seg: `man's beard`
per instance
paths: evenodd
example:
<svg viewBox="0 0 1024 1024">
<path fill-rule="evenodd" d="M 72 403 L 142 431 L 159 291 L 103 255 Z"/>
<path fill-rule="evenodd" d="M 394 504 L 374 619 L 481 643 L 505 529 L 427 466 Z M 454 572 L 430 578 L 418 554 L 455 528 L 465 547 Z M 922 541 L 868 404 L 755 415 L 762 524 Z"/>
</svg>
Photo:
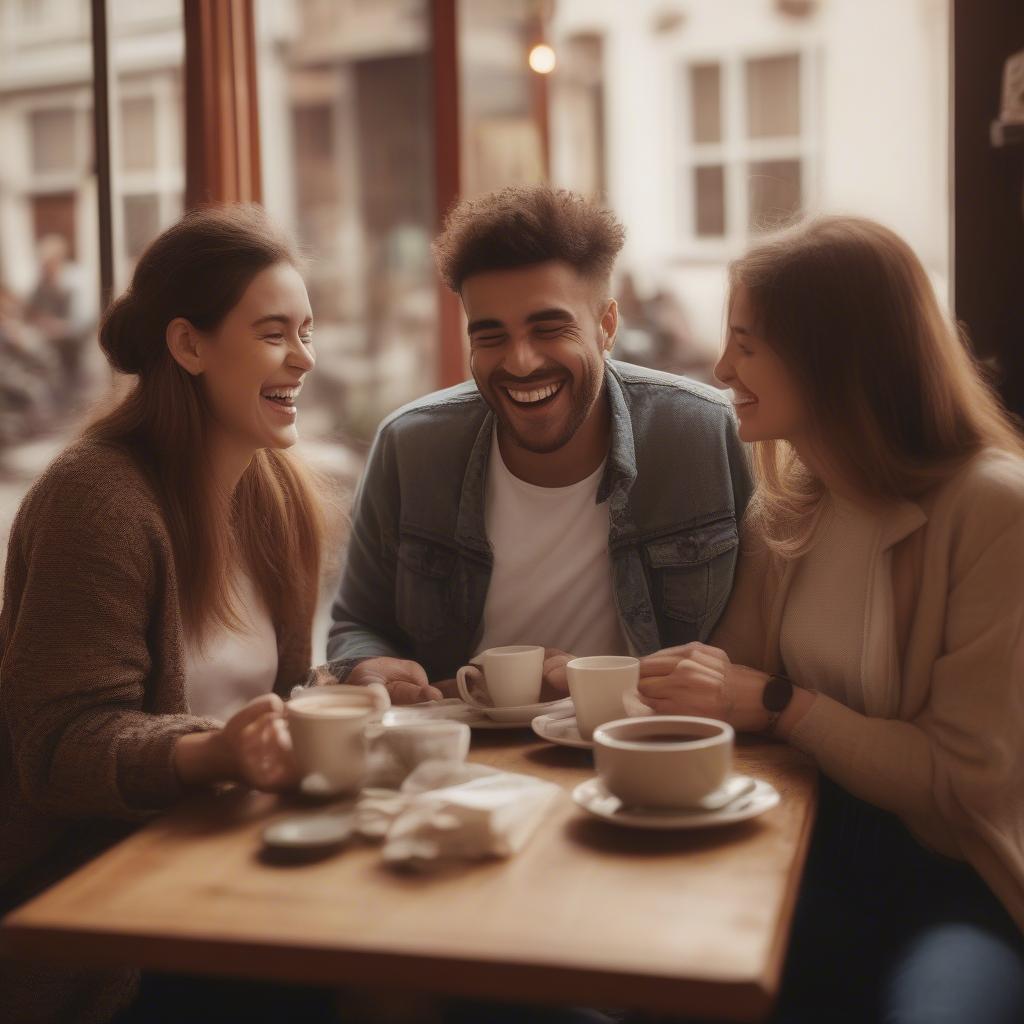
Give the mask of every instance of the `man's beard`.
<svg viewBox="0 0 1024 1024">
<path fill-rule="evenodd" d="M 504 385 L 495 386 L 488 380 L 488 391 L 495 394 L 495 400 L 487 402 L 497 418 L 502 429 L 518 448 L 537 454 L 548 454 L 559 450 L 570 442 L 585 421 L 600 395 L 603 381 L 601 374 L 593 373 L 588 364 L 578 390 L 573 387 L 574 379 L 570 377 L 561 386 L 570 389 L 572 405 L 569 417 L 564 430 L 551 441 L 537 443 L 522 435 L 508 417 L 503 402 L 496 395 Z M 489 395 L 482 391 L 486 401 Z"/>
</svg>

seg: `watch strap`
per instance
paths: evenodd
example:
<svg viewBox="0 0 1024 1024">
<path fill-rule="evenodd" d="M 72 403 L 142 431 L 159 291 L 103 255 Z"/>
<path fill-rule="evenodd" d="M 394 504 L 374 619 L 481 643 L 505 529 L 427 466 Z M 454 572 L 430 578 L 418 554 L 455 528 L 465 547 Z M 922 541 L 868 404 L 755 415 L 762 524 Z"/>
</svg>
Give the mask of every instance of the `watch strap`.
<svg viewBox="0 0 1024 1024">
<path fill-rule="evenodd" d="M 765 732 L 770 735 L 774 733 L 779 719 L 789 705 L 793 695 L 794 685 L 788 677 L 780 673 L 773 673 L 768 677 L 762 692 L 762 705 L 769 714 L 769 721 Z"/>
</svg>

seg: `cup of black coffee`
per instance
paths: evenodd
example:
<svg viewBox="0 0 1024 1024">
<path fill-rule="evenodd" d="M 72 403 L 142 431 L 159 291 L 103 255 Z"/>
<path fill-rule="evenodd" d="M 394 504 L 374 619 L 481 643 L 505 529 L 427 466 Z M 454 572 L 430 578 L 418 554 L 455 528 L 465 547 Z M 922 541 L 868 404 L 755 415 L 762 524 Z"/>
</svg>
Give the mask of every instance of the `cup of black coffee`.
<svg viewBox="0 0 1024 1024">
<path fill-rule="evenodd" d="M 732 771 L 734 731 L 728 723 L 713 719 L 688 716 L 655 716 L 617 720 L 606 723 L 594 731 L 595 764 L 605 787 L 628 806 L 659 808 L 692 808 L 724 784 Z"/>
</svg>

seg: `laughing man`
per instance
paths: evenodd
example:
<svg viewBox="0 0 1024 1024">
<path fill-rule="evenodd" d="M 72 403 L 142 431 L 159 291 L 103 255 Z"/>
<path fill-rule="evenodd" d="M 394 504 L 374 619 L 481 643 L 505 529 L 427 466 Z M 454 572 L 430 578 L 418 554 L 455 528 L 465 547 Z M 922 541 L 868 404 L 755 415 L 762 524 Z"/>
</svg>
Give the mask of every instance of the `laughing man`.
<svg viewBox="0 0 1024 1024">
<path fill-rule="evenodd" d="M 575 655 L 645 653 L 707 637 L 728 598 L 737 554 L 737 528 L 750 492 L 748 470 L 728 402 L 711 387 L 609 359 L 618 326 L 617 302 L 610 295 L 613 264 L 625 237 L 615 215 L 575 194 L 542 187 L 515 187 L 455 207 L 433 249 L 444 282 L 459 295 L 467 315 L 472 381 L 421 398 L 390 415 L 379 428 L 355 502 L 347 563 L 333 607 L 328 649 L 332 675 L 352 683 L 383 681 L 398 704 L 438 698 L 459 666 L 489 647 L 527 643 L 553 648 L 545 668 L 555 685 L 567 651 Z"/>
</svg>

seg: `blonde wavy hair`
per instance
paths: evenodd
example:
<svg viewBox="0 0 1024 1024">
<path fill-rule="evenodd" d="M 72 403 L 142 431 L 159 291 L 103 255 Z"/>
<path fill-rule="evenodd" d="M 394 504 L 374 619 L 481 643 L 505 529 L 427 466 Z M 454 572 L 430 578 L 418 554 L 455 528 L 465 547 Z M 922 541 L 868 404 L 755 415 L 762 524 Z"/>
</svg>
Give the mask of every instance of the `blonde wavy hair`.
<svg viewBox="0 0 1024 1024">
<path fill-rule="evenodd" d="M 862 217 L 830 216 L 806 220 L 765 239 L 729 266 L 730 304 L 738 286 L 747 290 L 757 333 L 780 356 L 796 383 L 811 418 L 811 427 L 840 476 L 868 498 L 886 500 L 915 498 L 949 477 L 962 463 L 983 448 L 994 447 L 1024 455 L 1024 443 L 996 395 L 983 378 L 962 334 L 941 309 L 927 274 L 909 245 L 888 228 Z M 809 549 L 822 508 L 824 487 L 786 440 L 768 440 L 752 445 L 756 487 L 747 520 L 776 554 L 792 559 Z"/>
</svg>

